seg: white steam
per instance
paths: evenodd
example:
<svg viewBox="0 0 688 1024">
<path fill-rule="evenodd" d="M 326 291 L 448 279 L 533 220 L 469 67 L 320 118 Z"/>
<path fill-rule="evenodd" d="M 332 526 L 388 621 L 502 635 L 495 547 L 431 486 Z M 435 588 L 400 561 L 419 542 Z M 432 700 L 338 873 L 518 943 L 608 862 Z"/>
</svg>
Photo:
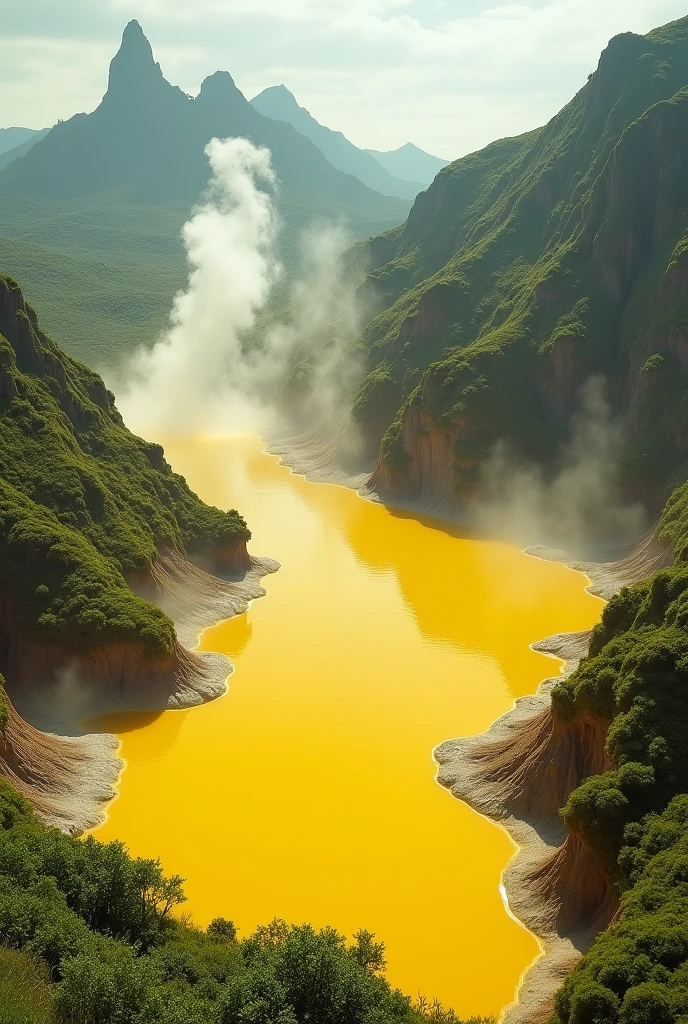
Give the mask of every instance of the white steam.
<svg viewBox="0 0 688 1024">
<path fill-rule="evenodd" d="M 612 421 L 609 407 L 605 399 L 603 377 L 591 377 L 580 391 L 581 406 L 572 421 L 570 441 L 561 450 L 558 471 L 548 477 L 540 467 L 516 462 L 503 443 L 498 444 L 482 471 L 483 497 L 476 510 L 478 522 L 488 533 L 499 534 L 523 544 L 547 544 L 579 554 L 590 550 L 590 545 L 618 547 L 637 538 L 644 528 L 644 511 L 640 505 L 624 503 L 619 489 L 618 476 L 620 434 Z"/>
<path fill-rule="evenodd" d="M 355 359 L 344 350 L 343 340 L 353 334 L 359 321 L 351 287 L 343 285 L 337 259 L 347 242 L 342 232 L 332 228 L 312 229 L 304 238 L 304 281 L 295 286 L 287 322 L 273 322 L 265 329 L 257 328 L 258 315 L 265 310 L 271 289 L 283 272 L 275 251 L 279 225 L 270 191 L 276 185 L 269 150 L 255 147 L 248 139 L 213 139 L 205 149 L 214 176 L 203 202 L 182 229 L 190 270 L 186 288 L 175 297 L 168 330 L 152 349 L 139 352 L 128 367 L 128 384 L 118 388 L 118 404 L 127 423 L 144 436 L 221 435 L 235 432 L 268 430 L 289 405 L 289 392 L 296 396 L 300 421 L 331 418 L 351 394 L 361 374 Z"/>
</svg>

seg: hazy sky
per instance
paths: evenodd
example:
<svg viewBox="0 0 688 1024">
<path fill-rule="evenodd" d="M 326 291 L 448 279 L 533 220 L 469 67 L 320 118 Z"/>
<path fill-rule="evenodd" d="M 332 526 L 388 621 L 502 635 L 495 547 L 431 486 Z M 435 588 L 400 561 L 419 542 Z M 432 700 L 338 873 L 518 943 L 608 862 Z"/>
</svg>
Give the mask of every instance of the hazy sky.
<svg viewBox="0 0 688 1024">
<path fill-rule="evenodd" d="M 453 158 L 503 136 L 521 132 L 544 123 L 574 94 L 597 64 L 599 53 L 611 36 L 622 31 L 642 32 L 688 14 L 688 0 L 537 0 L 499 4 L 482 0 L 21 0 L 0 0 L 0 124 L 40 127 L 96 106 L 106 86 L 108 65 L 127 20 L 139 19 L 168 80 L 195 95 L 203 78 L 218 69 L 229 70 L 248 99 L 266 86 L 285 83 L 320 122 L 341 130 L 359 146 L 388 149 L 410 140 L 442 157 Z"/>
</svg>

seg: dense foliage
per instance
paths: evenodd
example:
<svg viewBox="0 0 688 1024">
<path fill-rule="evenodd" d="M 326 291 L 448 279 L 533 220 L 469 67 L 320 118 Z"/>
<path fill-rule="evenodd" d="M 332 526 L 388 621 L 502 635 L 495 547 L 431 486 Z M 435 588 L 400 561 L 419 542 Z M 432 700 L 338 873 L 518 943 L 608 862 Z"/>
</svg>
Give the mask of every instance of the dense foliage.
<svg viewBox="0 0 688 1024">
<path fill-rule="evenodd" d="M 620 860 L 633 886 L 621 896 L 621 919 L 598 939 L 591 951 L 570 974 L 556 998 L 556 1020 L 573 1024 L 683 1024 L 688 1018 L 688 796 L 682 795 L 674 799 L 663 813 L 649 815 L 644 821 L 628 827 Z"/>
<path fill-rule="evenodd" d="M 469 491 L 485 455 L 499 439 L 536 461 L 552 459 L 566 433 L 580 387 L 591 374 L 602 373 L 611 379 L 610 397 L 625 419 L 624 480 L 639 493 L 658 492 L 686 459 L 688 372 L 682 359 L 688 325 L 686 220 L 688 201 L 685 185 L 688 160 L 688 18 L 643 37 L 628 32 L 613 39 L 602 55 L 598 69 L 570 103 L 546 127 L 517 138 L 501 140 L 442 169 L 429 190 L 418 197 L 406 224 L 362 247 L 371 268 L 365 287 L 381 296 L 386 308 L 366 326 L 361 338 L 369 369 L 357 395 L 354 412 L 368 435 L 392 470 L 403 470 L 406 456 L 401 429 L 406 411 L 413 405 L 437 428 L 457 429 L 456 468 Z"/>
<path fill-rule="evenodd" d="M 92 646 L 106 640 L 135 640 L 154 652 L 169 651 L 175 637 L 172 623 L 162 611 L 134 596 L 126 581 L 146 573 L 162 545 L 191 553 L 228 546 L 250 536 L 245 523 L 236 510 L 226 513 L 203 504 L 164 460 L 162 448 L 135 437 L 124 427 L 111 395 L 96 374 L 64 355 L 39 329 L 34 311 L 24 302 L 16 281 L 0 277 L 0 570 L 4 592 L 11 595 L 25 626 L 46 639 L 67 640 L 71 646 Z"/>
<path fill-rule="evenodd" d="M 688 687 L 688 485 L 681 486 L 668 501 L 660 525 L 660 537 L 673 549 L 675 564 L 639 584 L 622 590 L 606 607 L 592 638 L 589 654 L 574 674 L 554 689 L 552 707 L 556 719 L 573 727 L 593 722 L 606 731 L 606 752 L 611 766 L 605 773 L 589 777 L 572 793 L 562 813 L 568 828 L 593 849 L 622 898 L 619 918 L 575 968 L 557 997 L 554 1024 L 669 1024 L 688 1021 L 688 721 L 685 710 Z"/>
<path fill-rule="evenodd" d="M 461 1024 L 451 1012 L 425 1002 L 413 1007 L 409 998 L 390 988 L 384 977 L 384 946 L 362 929 L 349 944 L 334 929 L 291 926 L 277 920 L 240 940 L 230 920 L 217 919 L 203 932 L 173 916 L 173 910 L 185 901 L 179 877 L 165 878 L 157 862 L 129 857 L 121 843 L 101 844 L 91 837 L 82 842 L 36 822 L 30 806 L 0 777 L 0 943 L 0 974 L 7 970 L 16 981 L 7 1008 L 0 1006 L 1 1024 L 28 1024 L 35 1021 L 93 1024 L 311 1024 L 418 1024 L 430 1018 L 441 1024 Z"/>
</svg>

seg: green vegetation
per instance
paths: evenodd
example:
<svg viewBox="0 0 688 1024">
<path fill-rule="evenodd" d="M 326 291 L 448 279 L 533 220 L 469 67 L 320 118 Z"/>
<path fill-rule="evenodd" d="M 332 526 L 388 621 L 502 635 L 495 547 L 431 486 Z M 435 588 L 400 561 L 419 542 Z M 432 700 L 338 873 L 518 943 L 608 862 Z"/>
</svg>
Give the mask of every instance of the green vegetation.
<svg viewBox="0 0 688 1024">
<path fill-rule="evenodd" d="M 393 469 L 404 469 L 398 455 L 400 414 L 412 404 L 440 427 L 468 420 L 470 441 L 461 441 L 456 450 L 457 466 L 468 489 L 485 453 L 501 438 L 529 458 L 546 462 L 558 451 L 583 381 L 595 372 L 607 375 L 615 410 L 625 416 L 624 483 L 628 489 L 663 502 L 667 485 L 688 455 L 688 373 L 683 355 L 688 331 L 687 251 L 688 197 L 685 187 L 688 141 L 688 18 L 643 37 L 628 33 L 611 40 L 589 82 L 546 127 L 517 138 L 503 140 L 443 168 L 429 190 L 419 196 L 404 227 L 358 248 L 371 267 L 365 288 L 381 296 L 385 308 L 366 327 L 361 337 L 369 371 L 354 402 L 356 415 L 374 446 L 384 436 L 381 453 Z"/>
<path fill-rule="evenodd" d="M 315 931 L 309 925 L 291 926 L 276 920 L 244 938 L 238 938 L 232 922 L 218 918 L 204 932 L 173 914 L 184 902 L 181 878 L 165 878 L 157 861 L 130 858 L 121 844 L 74 839 L 37 822 L 29 805 L 0 777 L 0 943 L 0 1024 L 205 1024 L 389 1024 L 460 1023 L 453 1013 L 423 1001 L 414 1007 L 409 998 L 390 988 L 384 977 L 384 946 L 363 929 L 349 942 L 331 928 Z"/>
<path fill-rule="evenodd" d="M 29 196 L 0 196 L 0 265 L 11 268 L 23 285 L 28 301 L 41 311 L 43 326 L 67 353 L 100 369 L 113 369 L 140 346 L 150 346 L 167 326 L 174 295 L 185 284 L 187 269 L 180 229 L 192 210 L 191 203 L 173 202 L 157 205 L 134 202 L 127 189 L 115 189 L 100 195 L 56 202 Z M 302 259 L 301 235 L 306 224 L 341 222 L 353 238 L 364 238 L 379 231 L 398 219 L 375 210 L 361 209 L 331 200 L 306 185 L 293 185 L 288 192 L 280 192 L 279 209 L 282 226 L 275 254 L 286 269 L 271 298 L 272 308 L 278 309 L 286 302 L 292 281 L 299 275 Z"/>
<path fill-rule="evenodd" d="M 682 795 L 673 800 L 662 814 L 653 814 L 628 829 L 620 858 L 631 886 L 621 897 L 621 916 L 617 923 L 599 937 L 592 949 L 574 969 L 557 995 L 554 1022 L 588 1024 L 683 1024 L 688 1016 L 688 813 L 688 796 Z"/>
<path fill-rule="evenodd" d="M 25 304 L 16 281 L 0 277 L 0 573 L 26 628 L 46 639 L 66 642 L 73 647 L 90 647 L 112 640 L 141 643 L 152 655 L 170 650 L 174 640 L 174 626 L 162 611 L 133 594 L 126 581 L 145 576 L 163 545 L 194 555 L 206 550 L 226 548 L 251 536 L 237 511 L 224 512 L 204 505 L 191 491 L 182 477 L 170 471 L 161 448 L 135 437 L 124 427 L 111 395 L 96 374 L 63 354 L 39 328 L 34 310 Z"/>
<path fill-rule="evenodd" d="M 55 1020 L 48 967 L 30 954 L 6 947 L 0 946 L 0 1024 L 54 1024 Z"/>
<path fill-rule="evenodd" d="M 660 536 L 673 550 L 676 563 L 642 583 L 625 589 L 605 607 L 600 625 L 594 630 L 589 654 L 574 674 L 554 688 L 552 705 L 555 719 L 570 725 L 595 721 L 606 731 L 606 751 L 611 766 L 605 773 L 587 778 L 571 795 L 562 813 L 569 830 L 592 849 L 621 898 L 621 914 L 569 976 L 558 995 L 552 1024 L 672 1024 L 688 1020 L 688 905 L 688 722 L 685 711 L 688 671 L 688 483 L 676 489 L 666 506 L 660 526 Z"/>
</svg>

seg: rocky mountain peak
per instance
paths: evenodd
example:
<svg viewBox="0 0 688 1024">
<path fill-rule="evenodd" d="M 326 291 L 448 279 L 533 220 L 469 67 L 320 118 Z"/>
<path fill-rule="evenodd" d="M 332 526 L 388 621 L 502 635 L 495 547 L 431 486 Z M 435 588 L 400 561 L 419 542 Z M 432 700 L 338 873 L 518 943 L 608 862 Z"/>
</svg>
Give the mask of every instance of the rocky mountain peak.
<svg viewBox="0 0 688 1024">
<path fill-rule="evenodd" d="M 239 98 L 246 104 L 245 98 L 236 86 L 230 73 L 226 71 L 217 71 L 205 79 L 202 83 L 198 98 L 202 103 L 225 104 L 235 104 Z"/>
<path fill-rule="evenodd" d="M 127 25 L 124 30 L 120 47 L 110 64 L 107 96 L 128 97 L 139 95 L 164 80 L 160 66 L 154 59 L 151 46 L 138 21 L 132 20 Z"/>
</svg>

